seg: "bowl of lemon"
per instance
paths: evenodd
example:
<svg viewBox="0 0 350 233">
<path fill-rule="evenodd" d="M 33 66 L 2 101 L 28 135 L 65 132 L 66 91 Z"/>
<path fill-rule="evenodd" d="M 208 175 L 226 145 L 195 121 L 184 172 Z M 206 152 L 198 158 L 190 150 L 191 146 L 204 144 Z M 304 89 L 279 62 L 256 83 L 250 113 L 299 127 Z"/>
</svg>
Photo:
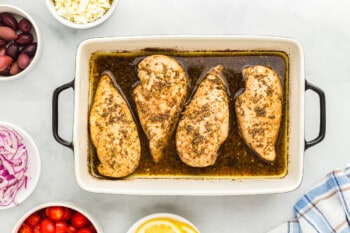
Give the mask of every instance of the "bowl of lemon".
<svg viewBox="0 0 350 233">
<path fill-rule="evenodd" d="M 155 213 L 157 214 L 152 214 L 144 217 L 135 222 L 129 229 L 126 233 L 150 233 L 148 232 L 157 233 L 201 233 L 195 225 L 185 218 L 175 214 L 165 213 Z"/>
</svg>

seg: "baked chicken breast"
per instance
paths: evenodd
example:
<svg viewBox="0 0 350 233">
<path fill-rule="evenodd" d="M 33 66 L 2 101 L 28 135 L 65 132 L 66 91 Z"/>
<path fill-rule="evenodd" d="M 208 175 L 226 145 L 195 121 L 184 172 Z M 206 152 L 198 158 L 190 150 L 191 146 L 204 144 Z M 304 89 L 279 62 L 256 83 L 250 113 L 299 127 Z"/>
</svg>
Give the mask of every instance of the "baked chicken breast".
<svg viewBox="0 0 350 233">
<path fill-rule="evenodd" d="M 239 95 L 235 102 L 236 115 L 237 117 L 239 131 L 246 144 L 260 157 L 267 161 L 274 161 L 276 158 L 276 150 L 275 148 L 281 122 L 282 114 L 282 87 L 281 80 L 277 73 L 271 69 L 263 66 L 258 65 L 245 68 L 242 72 L 245 83 L 245 89 L 243 93 Z"/>
<path fill-rule="evenodd" d="M 133 92 L 133 96 L 141 125 L 149 141 L 149 147 L 154 161 L 157 162 L 162 158 L 164 149 L 168 144 L 174 130 L 180 114 L 186 101 L 188 94 L 188 78 L 182 66 L 178 61 L 171 57 L 163 55 L 151 55 L 142 60 L 138 65 L 138 75 L 140 82 L 135 88 Z"/>
<path fill-rule="evenodd" d="M 192 98 L 186 107 L 182 115 L 177 128 L 176 137 L 176 145 L 179 157 L 186 164 L 193 167 L 206 167 L 214 164 L 218 156 L 218 150 L 228 136 L 229 130 L 229 101 L 226 81 L 222 72 L 223 68 L 222 65 L 218 65 L 209 71 L 199 84 Z"/>
<path fill-rule="evenodd" d="M 100 174 L 105 176 L 117 178 L 126 176 L 132 173 L 138 167 L 141 153 L 140 138 L 139 140 L 138 130 L 132 113 L 119 87 L 115 83 L 115 78 L 111 72 L 104 72 L 101 77 L 98 83 L 92 106 L 89 119 L 91 140 L 97 151 L 97 155 L 100 162 L 97 169 Z"/>
</svg>

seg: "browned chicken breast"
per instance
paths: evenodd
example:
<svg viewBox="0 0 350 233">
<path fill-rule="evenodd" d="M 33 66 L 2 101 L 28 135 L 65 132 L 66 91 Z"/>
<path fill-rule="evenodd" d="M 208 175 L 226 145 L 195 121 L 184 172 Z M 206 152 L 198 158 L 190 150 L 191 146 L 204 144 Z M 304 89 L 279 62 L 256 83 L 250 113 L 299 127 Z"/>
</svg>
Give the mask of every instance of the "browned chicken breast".
<svg viewBox="0 0 350 233">
<path fill-rule="evenodd" d="M 245 68 L 242 72 L 245 83 L 245 91 L 236 99 L 235 106 L 239 130 L 242 137 L 250 148 L 259 156 L 265 160 L 270 161 L 274 161 L 276 157 L 276 151 L 275 146 L 278 136 L 282 115 L 282 86 L 280 78 L 275 71 L 263 66 L 253 66 Z"/>
<path fill-rule="evenodd" d="M 149 141 L 150 150 L 154 161 L 157 162 L 162 158 L 163 150 L 168 143 L 188 95 L 188 78 L 182 66 L 173 58 L 162 55 L 153 55 L 147 57 L 138 64 L 138 75 L 140 82 L 133 91 L 133 94 L 137 110 L 141 125 Z"/>
<path fill-rule="evenodd" d="M 121 92 L 116 87 L 112 79 L 114 79 L 113 74 L 109 72 L 105 72 L 101 76 L 100 80 L 99 80 L 89 118 L 91 139 L 93 144 L 96 148 L 99 161 L 98 170 L 101 175 L 117 178 L 126 176 L 135 171 L 139 164 L 141 149 L 139 136 L 137 127 L 130 109 Z"/>
<path fill-rule="evenodd" d="M 193 167 L 206 167 L 214 164 L 218 156 L 218 151 L 223 142 L 226 140 L 229 130 L 229 102 L 226 81 L 222 73 L 223 66 L 218 65 L 209 72 L 200 83 L 193 97 L 183 113 L 177 128 L 176 137 L 176 146 L 180 159 L 186 164 Z"/>
</svg>

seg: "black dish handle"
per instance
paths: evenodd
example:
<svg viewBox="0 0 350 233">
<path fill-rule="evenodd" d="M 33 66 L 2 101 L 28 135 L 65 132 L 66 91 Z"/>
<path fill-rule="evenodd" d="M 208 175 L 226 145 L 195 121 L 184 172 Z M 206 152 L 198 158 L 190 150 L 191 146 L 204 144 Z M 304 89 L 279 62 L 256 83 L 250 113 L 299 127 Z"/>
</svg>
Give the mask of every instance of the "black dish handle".
<svg viewBox="0 0 350 233">
<path fill-rule="evenodd" d="M 73 142 L 70 142 L 60 137 L 59 133 L 58 132 L 58 124 L 59 126 L 58 119 L 58 101 L 60 93 L 65 90 L 69 88 L 73 88 L 74 90 L 74 80 L 61 86 L 55 89 L 53 93 L 52 104 L 52 127 L 53 135 L 57 142 L 73 150 L 74 150 Z"/>
<path fill-rule="evenodd" d="M 325 95 L 324 91 L 312 84 L 306 81 L 305 82 L 305 91 L 310 90 L 314 91 L 319 97 L 320 101 L 320 127 L 318 136 L 315 139 L 308 141 L 305 140 L 305 150 L 319 143 L 324 139 L 326 131 L 326 102 Z"/>
</svg>

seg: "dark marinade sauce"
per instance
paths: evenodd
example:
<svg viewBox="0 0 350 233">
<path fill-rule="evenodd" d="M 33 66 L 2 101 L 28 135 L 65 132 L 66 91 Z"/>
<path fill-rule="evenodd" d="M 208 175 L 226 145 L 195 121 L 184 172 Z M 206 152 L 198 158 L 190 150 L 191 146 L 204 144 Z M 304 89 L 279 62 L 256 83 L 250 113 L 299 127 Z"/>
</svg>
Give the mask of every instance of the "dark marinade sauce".
<svg viewBox="0 0 350 233">
<path fill-rule="evenodd" d="M 99 76 L 104 70 L 112 71 L 128 100 L 136 116 L 137 116 L 135 104 L 132 98 L 132 91 L 139 80 L 137 76 L 137 64 L 146 56 L 154 54 L 162 54 L 174 57 L 183 65 L 188 74 L 190 81 L 190 89 L 188 93 L 192 93 L 200 76 L 209 69 L 219 64 L 224 65 L 224 74 L 228 83 L 230 94 L 230 130 L 228 138 L 222 145 L 219 151 L 219 155 L 215 165 L 204 168 L 196 168 L 188 166 L 181 161 L 176 152 L 175 139 L 175 132 L 173 132 L 171 143 L 166 149 L 164 158 L 159 163 L 154 163 L 151 157 L 147 140 L 137 119 L 142 149 L 142 153 L 139 168 L 130 176 L 134 178 L 141 177 L 170 177 L 204 179 L 216 179 L 223 178 L 228 179 L 257 177 L 282 177 L 286 175 L 287 171 L 288 149 L 288 84 L 289 62 L 287 54 L 279 51 L 245 51 L 185 52 L 157 49 L 148 49 L 131 53 L 127 52 L 110 52 L 106 53 L 100 52 L 93 54 L 90 60 L 90 81 L 89 106 L 91 106 Z M 284 99 L 283 116 L 276 147 L 278 156 L 274 162 L 268 162 L 264 161 L 254 154 L 245 144 L 238 131 L 234 106 L 235 97 L 244 88 L 244 84 L 241 72 L 244 67 L 252 65 L 261 65 L 269 67 L 276 71 L 281 78 L 284 92 Z M 96 167 L 98 160 L 94 146 L 89 141 L 90 171 L 93 176 L 101 178 L 97 171 Z"/>
</svg>

